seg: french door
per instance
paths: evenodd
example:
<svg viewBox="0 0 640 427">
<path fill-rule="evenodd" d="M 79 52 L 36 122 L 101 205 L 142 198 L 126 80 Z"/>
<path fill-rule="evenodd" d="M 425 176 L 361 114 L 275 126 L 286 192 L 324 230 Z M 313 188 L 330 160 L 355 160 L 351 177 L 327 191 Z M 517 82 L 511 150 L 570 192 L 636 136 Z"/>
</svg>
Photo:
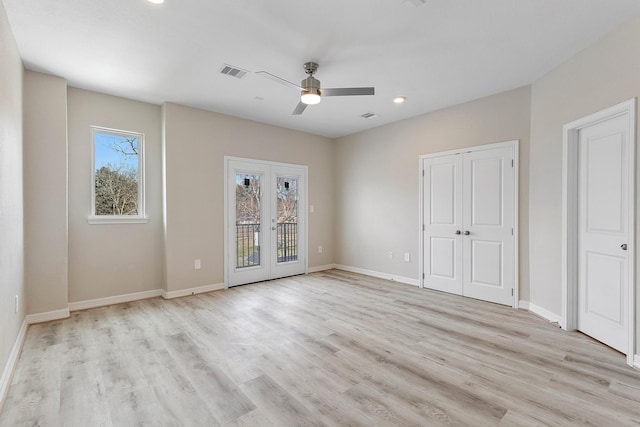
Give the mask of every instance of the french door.
<svg viewBox="0 0 640 427">
<path fill-rule="evenodd" d="M 516 185 L 515 164 L 517 141 L 475 148 L 461 152 L 451 152 L 422 157 L 423 176 L 422 195 L 423 229 L 423 286 L 433 289 L 507 305 L 515 305 L 516 262 L 515 231 L 516 205 Z"/>
<path fill-rule="evenodd" d="M 225 245 L 225 257 L 226 261 L 225 280 L 227 286 L 232 286 L 306 273 L 307 268 L 306 225 L 306 211 L 307 167 L 303 166 L 244 159 L 225 157 L 226 180 Z"/>
</svg>

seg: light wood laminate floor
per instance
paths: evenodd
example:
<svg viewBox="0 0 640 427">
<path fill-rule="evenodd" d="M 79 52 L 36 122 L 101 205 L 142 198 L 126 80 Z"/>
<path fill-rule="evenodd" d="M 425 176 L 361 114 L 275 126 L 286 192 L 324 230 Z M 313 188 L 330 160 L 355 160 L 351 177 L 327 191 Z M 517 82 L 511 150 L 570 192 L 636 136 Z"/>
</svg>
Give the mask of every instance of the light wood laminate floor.
<svg viewBox="0 0 640 427">
<path fill-rule="evenodd" d="M 451 425 L 484 426 L 640 426 L 640 372 L 627 366 L 623 355 L 577 332 L 568 333 L 528 312 L 345 272 L 332 271 L 272 281 L 168 301 L 159 298 L 72 313 L 71 318 L 30 327 L 6 403 L 0 415 L 0 426 L 313 426 L 428 426 Z"/>
</svg>

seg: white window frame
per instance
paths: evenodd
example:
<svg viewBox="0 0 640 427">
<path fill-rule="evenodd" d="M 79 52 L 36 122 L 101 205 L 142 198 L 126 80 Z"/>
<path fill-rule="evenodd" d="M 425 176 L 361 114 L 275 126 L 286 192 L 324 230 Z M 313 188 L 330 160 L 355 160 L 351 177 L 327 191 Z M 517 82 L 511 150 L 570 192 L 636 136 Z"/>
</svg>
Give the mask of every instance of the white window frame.
<svg viewBox="0 0 640 427">
<path fill-rule="evenodd" d="M 90 126 L 91 132 L 91 212 L 88 218 L 88 224 L 124 224 L 147 223 L 149 218 L 146 216 L 145 203 L 145 137 L 144 133 L 109 128 L 96 126 Z M 137 138 L 139 142 L 138 151 L 138 172 L 139 176 L 138 187 L 138 215 L 95 215 L 95 173 L 96 169 L 95 154 L 95 133 L 105 133 L 119 136 L 132 137 Z"/>
</svg>

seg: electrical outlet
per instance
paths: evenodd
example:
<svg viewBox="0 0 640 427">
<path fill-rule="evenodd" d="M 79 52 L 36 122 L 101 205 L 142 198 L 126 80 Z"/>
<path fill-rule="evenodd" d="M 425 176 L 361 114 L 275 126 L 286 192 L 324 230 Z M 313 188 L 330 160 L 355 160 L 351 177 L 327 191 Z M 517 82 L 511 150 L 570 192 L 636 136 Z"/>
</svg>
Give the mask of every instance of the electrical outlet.
<svg viewBox="0 0 640 427">
<path fill-rule="evenodd" d="M 323 247 L 324 246 L 320 245 L 318 247 L 318 253 L 323 253 Z"/>
<path fill-rule="evenodd" d="M 389 259 L 393 259 L 394 257 L 394 253 L 391 251 L 388 252 L 388 257 Z"/>
<path fill-rule="evenodd" d="M 17 294 L 15 297 L 15 313 L 17 314 L 19 310 L 19 297 Z"/>
<path fill-rule="evenodd" d="M 201 261 L 200 259 L 196 259 L 195 261 L 194 259 L 194 269 L 197 270 L 201 269 Z"/>
<path fill-rule="evenodd" d="M 410 253 L 404 253 L 404 261 L 406 262 L 410 262 Z"/>
</svg>

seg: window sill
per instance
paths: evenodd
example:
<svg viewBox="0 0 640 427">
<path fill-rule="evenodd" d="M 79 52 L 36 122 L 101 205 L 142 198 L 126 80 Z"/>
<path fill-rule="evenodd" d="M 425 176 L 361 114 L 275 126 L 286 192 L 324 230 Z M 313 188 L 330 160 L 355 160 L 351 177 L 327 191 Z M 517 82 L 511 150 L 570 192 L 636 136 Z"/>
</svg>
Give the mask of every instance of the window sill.
<svg viewBox="0 0 640 427">
<path fill-rule="evenodd" d="M 95 225 L 102 224 L 144 224 L 148 223 L 148 217 L 130 216 L 89 216 L 87 220 L 89 224 Z"/>
</svg>

